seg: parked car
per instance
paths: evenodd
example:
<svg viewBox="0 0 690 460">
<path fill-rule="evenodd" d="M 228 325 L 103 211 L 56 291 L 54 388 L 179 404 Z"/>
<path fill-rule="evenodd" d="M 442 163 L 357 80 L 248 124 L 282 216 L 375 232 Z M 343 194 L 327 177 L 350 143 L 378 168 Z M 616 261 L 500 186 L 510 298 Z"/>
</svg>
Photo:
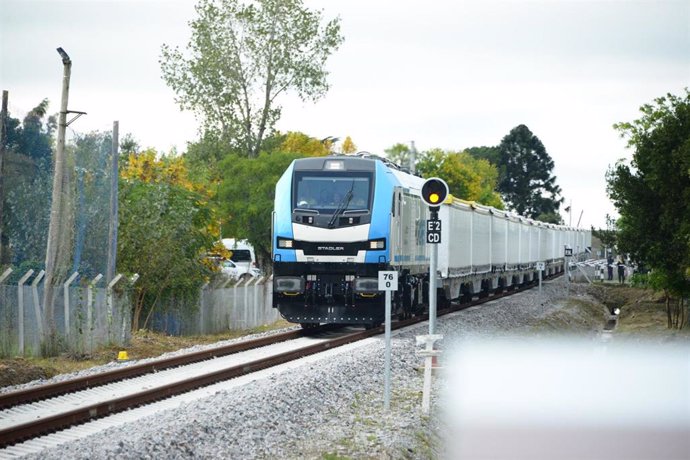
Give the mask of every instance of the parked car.
<svg viewBox="0 0 690 460">
<path fill-rule="evenodd" d="M 240 278 L 245 272 L 240 268 L 231 260 L 226 260 L 222 262 L 221 269 L 222 274 L 228 277 L 236 280 Z"/>
<path fill-rule="evenodd" d="M 237 240 L 233 238 L 226 238 L 221 240 L 225 247 L 230 253 L 230 259 L 238 269 L 240 271 L 240 275 L 247 274 L 252 277 L 256 277 L 261 275 L 261 271 L 257 268 L 254 250 L 253 246 L 245 240 Z"/>
</svg>

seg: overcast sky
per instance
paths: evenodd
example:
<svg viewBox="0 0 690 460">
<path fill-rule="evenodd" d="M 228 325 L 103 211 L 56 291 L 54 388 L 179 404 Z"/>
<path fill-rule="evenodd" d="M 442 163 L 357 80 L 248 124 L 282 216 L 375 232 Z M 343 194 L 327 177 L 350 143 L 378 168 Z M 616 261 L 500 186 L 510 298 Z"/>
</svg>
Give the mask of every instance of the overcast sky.
<svg viewBox="0 0 690 460">
<path fill-rule="evenodd" d="M 639 118 L 639 106 L 669 92 L 679 95 L 690 82 L 690 1 L 614 1 L 306 0 L 307 6 L 323 10 L 325 18 L 340 16 L 345 43 L 328 61 L 330 92 L 315 105 L 291 98 L 283 99 L 284 110 L 278 129 L 301 131 L 316 137 L 350 135 L 359 149 L 377 153 L 394 144 L 415 141 L 419 151 L 437 147 L 454 150 L 483 145 L 497 145 L 512 128 L 523 123 L 542 141 L 555 162 L 555 172 L 567 203 L 573 204 L 572 225 L 576 224 L 582 211 L 581 226 L 604 227 L 606 214 L 616 214 L 606 195 L 605 170 L 618 159 L 631 156 L 611 124 Z M 158 60 L 162 43 L 184 46 L 189 38 L 188 21 L 194 17 L 194 1 L 66 1 L 0 0 L 0 88 L 10 91 L 10 112 L 19 118 L 46 97 L 51 101 L 50 113 L 58 112 L 63 65 L 55 49 L 62 45 L 73 61 L 69 109 L 89 112 L 70 126 L 74 131 L 109 130 L 118 119 L 121 134 L 131 132 L 141 145 L 167 151 L 174 146 L 181 152 L 197 137 L 197 124 L 192 114 L 180 112 L 174 101 L 174 94 L 162 81 Z"/>
</svg>

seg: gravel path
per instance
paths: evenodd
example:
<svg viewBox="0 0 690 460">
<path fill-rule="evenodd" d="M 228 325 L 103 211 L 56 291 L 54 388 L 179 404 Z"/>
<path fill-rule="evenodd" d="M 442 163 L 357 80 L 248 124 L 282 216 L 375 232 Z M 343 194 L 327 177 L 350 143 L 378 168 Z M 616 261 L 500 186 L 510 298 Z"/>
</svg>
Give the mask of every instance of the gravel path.
<svg viewBox="0 0 690 460">
<path fill-rule="evenodd" d="M 315 363 L 311 363 L 227 392 L 223 392 L 118 428 L 113 428 L 80 441 L 42 452 L 32 458 L 50 459 L 233 458 L 314 458 L 437 458 L 443 454 L 439 435 L 443 432 L 435 405 L 430 417 L 421 413 L 422 373 L 417 369 L 423 361 L 415 356 L 415 336 L 428 333 L 427 326 L 420 326 L 393 336 L 392 345 L 392 395 L 390 413 L 383 413 L 383 340 Z M 543 285 L 542 303 L 538 302 L 537 289 L 438 319 L 436 332 L 444 335 L 442 348 L 453 346 L 454 341 L 471 337 L 493 338 L 526 334 L 547 334 L 551 318 L 557 318 L 558 325 L 571 325 L 572 330 L 595 337 L 603 326 L 606 315 L 602 306 L 600 318 L 585 312 L 581 305 L 593 301 L 586 293 L 587 285 L 571 285 L 568 300 L 563 282 L 553 281 Z M 436 396 L 445 382 L 442 374 L 435 379 L 433 405 L 438 403 Z"/>
</svg>

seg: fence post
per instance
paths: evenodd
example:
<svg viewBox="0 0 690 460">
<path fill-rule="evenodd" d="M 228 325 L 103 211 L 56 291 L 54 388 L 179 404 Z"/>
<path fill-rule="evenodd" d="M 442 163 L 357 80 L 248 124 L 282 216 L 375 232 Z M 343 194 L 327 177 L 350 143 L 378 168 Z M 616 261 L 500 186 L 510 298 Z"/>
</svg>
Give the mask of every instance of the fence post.
<svg viewBox="0 0 690 460">
<path fill-rule="evenodd" d="M 204 313 L 206 305 L 205 304 L 205 292 L 209 285 L 208 281 L 201 286 L 200 296 L 199 319 L 199 334 L 205 334 L 204 323 Z"/>
<path fill-rule="evenodd" d="M 122 320 L 121 343 L 125 345 L 127 326 L 128 322 L 132 322 L 128 320 L 128 316 L 123 314 L 122 316 Z M 140 274 L 136 273 L 129 278 L 130 286 L 130 287 L 134 285 L 139 278 Z M 130 310 L 131 312 L 131 307 Z"/>
<path fill-rule="evenodd" d="M 23 289 L 23 285 L 27 280 L 34 272 L 33 269 L 29 269 L 22 278 L 18 281 L 18 323 L 19 345 L 19 354 L 22 355 L 24 354 L 24 306 Z"/>
<path fill-rule="evenodd" d="M 112 292 L 113 288 L 120 280 L 124 276 L 121 274 L 117 274 L 108 284 L 106 288 L 106 303 L 107 317 L 108 339 L 111 344 L 114 340 L 114 335 L 112 330 L 113 310 L 113 305 Z"/>
<path fill-rule="evenodd" d="M 64 318 L 65 336 L 68 340 L 70 336 L 70 317 L 69 319 L 70 311 L 69 286 L 76 278 L 78 276 L 78 272 L 75 271 L 65 282 L 63 285 L 64 307 Z"/>
<path fill-rule="evenodd" d="M 93 322 L 93 290 L 95 286 L 100 280 L 103 276 L 102 274 L 98 274 L 87 286 L 87 328 L 88 334 L 87 338 L 88 342 L 88 348 L 89 352 L 93 352 L 93 331 L 94 327 Z"/>
<path fill-rule="evenodd" d="M 260 326 L 264 322 L 263 319 L 259 320 L 264 316 L 260 312 L 258 307 L 259 303 L 258 301 L 259 291 L 259 284 L 263 279 L 263 277 L 258 277 L 255 282 L 253 286 L 254 290 L 254 314 L 256 326 Z"/>
<path fill-rule="evenodd" d="M 45 270 L 41 270 L 38 274 L 34 279 L 32 283 L 33 302 L 34 306 L 35 314 L 38 326 L 39 335 L 42 342 L 44 339 L 44 327 L 43 316 L 39 300 L 38 291 L 38 285 L 45 274 Z"/>
<path fill-rule="evenodd" d="M 12 273 L 13 269 L 11 268 L 7 268 L 0 277 L 0 284 L 2 284 L 7 277 Z"/>
</svg>

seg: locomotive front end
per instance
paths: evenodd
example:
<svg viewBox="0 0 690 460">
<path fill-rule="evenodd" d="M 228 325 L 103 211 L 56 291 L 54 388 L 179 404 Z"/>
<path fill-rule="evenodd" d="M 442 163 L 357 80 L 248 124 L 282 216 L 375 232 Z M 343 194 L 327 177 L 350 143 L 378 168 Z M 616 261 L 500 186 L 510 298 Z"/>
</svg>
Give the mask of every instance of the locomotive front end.
<svg viewBox="0 0 690 460">
<path fill-rule="evenodd" d="M 324 323 L 376 325 L 384 320 L 382 297 L 378 290 L 377 273 L 389 266 L 389 212 L 381 209 L 386 195 L 389 208 L 391 200 L 377 182 L 384 182 L 377 173 L 378 162 L 370 159 L 344 156 L 297 159 L 279 181 L 276 188 L 273 237 L 273 304 L 288 321 L 302 324 L 306 327 Z"/>
</svg>

